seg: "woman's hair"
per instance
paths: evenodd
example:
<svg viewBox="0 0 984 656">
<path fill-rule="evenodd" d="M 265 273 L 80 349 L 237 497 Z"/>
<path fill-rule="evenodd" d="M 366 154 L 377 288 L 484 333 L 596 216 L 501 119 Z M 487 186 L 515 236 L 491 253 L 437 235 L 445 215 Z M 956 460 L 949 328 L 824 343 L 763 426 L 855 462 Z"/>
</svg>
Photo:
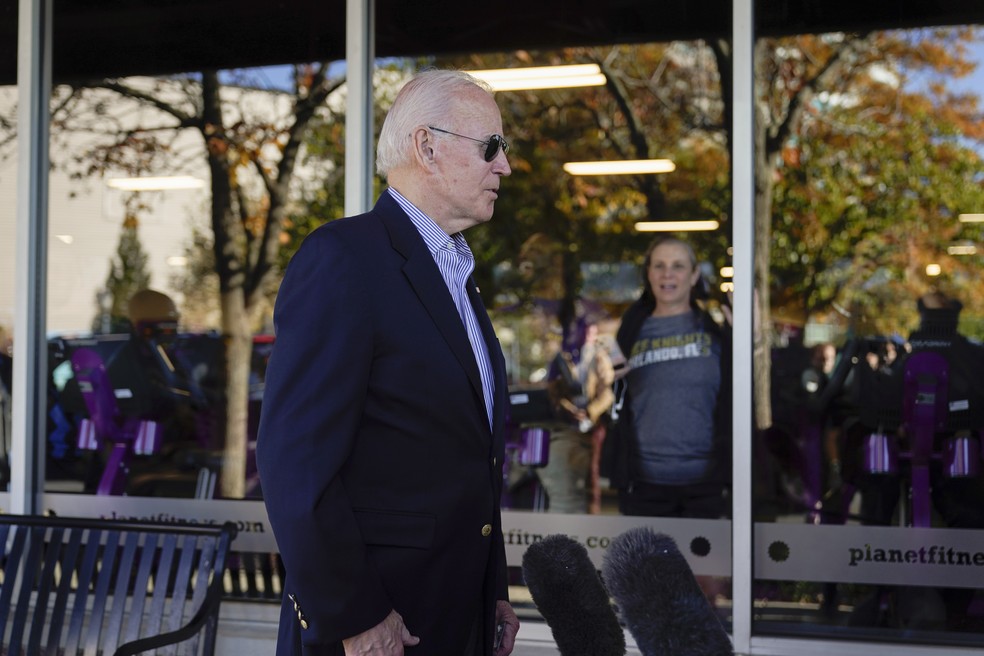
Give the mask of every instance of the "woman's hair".
<svg viewBox="0 0 984 656">
<path fill-rule="evenodd" d="M 687 253 L 692 269 L 698 269 L 698 262 L 694 251 L 690 244 L 679 238 L 671 236 L 662 236 L 655 239 L 646 250 L 642 267 L 643 297 L 655 305 L 656 301 L 648 279 L 648 273 L 653 252 L 660 246 L 667 244 L 679 245 L 684 248 Z M 697 303 L 698 299 L 706 298 L 705 282 L 702 275 L 690 290 L 690 305 L 695 309 L 699 308 Z"/>
<path fill-rule="evenodd" d="M 453 107 L 459 100 L 460 92 L 471 87 L 477 87 L 492 95 L 492 89 L 488 84 L 463 71 L 438 69 L 426 69 L 415 76 L 403 86 L 383 122 L 377 147 L 376 162 L 377 173 L 385 177 L 390 171 L 410 162 L 412 131 L 421 126 L 434 125 L 443 129 L 455 131 L 455 126 L 449 122 L 449 117 L 454 117 Z"/>
</svg>

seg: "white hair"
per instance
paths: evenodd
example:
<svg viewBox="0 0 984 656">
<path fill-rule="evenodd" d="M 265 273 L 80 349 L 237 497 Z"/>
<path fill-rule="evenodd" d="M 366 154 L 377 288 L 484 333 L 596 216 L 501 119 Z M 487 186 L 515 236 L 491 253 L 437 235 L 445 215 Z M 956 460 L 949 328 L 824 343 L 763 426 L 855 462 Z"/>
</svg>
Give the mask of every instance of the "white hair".
<svg viewBox="0 0 984 656">
<path fill-rule="evenodd" d="M 385 177 L 394 169 L 410 162 L 412 132 L 418 127 L 440 123 L 442 128 L 453 130 L 455 126 L 447 124 L 448 117 L 453 115 L 452 109 L 459 96 L 458 92 L 470 87 L 477 87 L 492 95 L 492 89 L 488 84 L 463 71 L 455 70 L 428 69 L 419 73 L 406 83 L 397 96 L 383 123 L 377 145 L 376 164 L 377 173 Z"/>
</svg>

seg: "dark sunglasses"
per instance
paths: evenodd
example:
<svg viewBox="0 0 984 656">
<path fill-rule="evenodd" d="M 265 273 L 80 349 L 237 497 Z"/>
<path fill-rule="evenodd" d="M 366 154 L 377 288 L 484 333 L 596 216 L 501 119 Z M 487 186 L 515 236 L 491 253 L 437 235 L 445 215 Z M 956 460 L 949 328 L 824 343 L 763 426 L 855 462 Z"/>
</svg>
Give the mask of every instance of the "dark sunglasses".
<svg viewBox="0 0 984 656">
<path fill-rule="evenodd" d="M 485 162 L 492 162 L 498 154 L 500 147 L 504 154 L 508 154 L 509 150 L 509 146 L 505 139 L 500 135 L 494 134 L 487 140 L 483 140 L 455 133 L 439 128 L 432 126 L 426 126 L 430 129 L 434 131 L 474 141 L 486 147 L 483 155 Z"/>
</svg>

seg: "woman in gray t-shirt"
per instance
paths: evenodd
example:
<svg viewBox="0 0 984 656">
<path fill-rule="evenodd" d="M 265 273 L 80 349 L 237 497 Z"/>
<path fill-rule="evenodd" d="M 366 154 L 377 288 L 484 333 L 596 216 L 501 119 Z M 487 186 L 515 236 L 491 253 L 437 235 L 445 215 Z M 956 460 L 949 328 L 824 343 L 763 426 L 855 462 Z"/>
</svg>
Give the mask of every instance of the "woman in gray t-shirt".
<svg viewBox="0 0 984 656">
<path fill-rule="evenodd" d="M 675 238 L 661 238 L 651 245 L 644 260 L 646 288 L 641 298 L 624 314 L 618 334 L 619 345 L 627 357 L 627 398 L 621 421 L 629 421 L 630 457 L 627 480 L 620 490 L 620 511 L 627 515 L 678 516 L 714 518 L 724 514 L 728 464 L 730 460 L 730 336 L 697 304 L 696 297 L 701 281 L 696 258 L 689 244 Z"/>
</svg>

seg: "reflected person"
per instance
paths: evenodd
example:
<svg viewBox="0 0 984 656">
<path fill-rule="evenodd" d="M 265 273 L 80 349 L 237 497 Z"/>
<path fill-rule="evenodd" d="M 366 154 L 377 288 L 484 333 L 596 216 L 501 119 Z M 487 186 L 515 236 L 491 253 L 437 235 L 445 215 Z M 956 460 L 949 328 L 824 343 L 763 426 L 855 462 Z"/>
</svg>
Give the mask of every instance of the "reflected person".
<svg viewBox="0 0 984 656">
<path fill-rule="evenodd" d="M 605 436 L 607 415 L 614 399 L 613 391 L 614 369 L 607 351 L 597 343 L 598 329 L 596 323 L 582 323 L 576 331 L 572 347 L 558 353 L 551 366 L 552 372 L 548 390 L 556 420 L 546 425 L 551 435 L 548 464 L 536 472 L 547 494 L 549 511 L 561 513 L 600 513 L 601 501 L 598 471 L 601 445 Z"/>
<path fill-rule="evenodd" d="M 627 355 L 626 394 L 618 429 L 622 441 L 628 442 L 627 475 L 619 487 L 619 508 L 624 515 L 636 515 L 717 518 L 726 512 L 725 494 L 730 468 L 731 390 L 731 332 L 718 324 L 697 302 L 703 284 L 695 253 L 687 242 L 668 236 L 654 241 L 645 254 L 643 269 L 645 281 L 643 294 L 624 314 L 616 337 L 620 348 Z"/>
</svg>

